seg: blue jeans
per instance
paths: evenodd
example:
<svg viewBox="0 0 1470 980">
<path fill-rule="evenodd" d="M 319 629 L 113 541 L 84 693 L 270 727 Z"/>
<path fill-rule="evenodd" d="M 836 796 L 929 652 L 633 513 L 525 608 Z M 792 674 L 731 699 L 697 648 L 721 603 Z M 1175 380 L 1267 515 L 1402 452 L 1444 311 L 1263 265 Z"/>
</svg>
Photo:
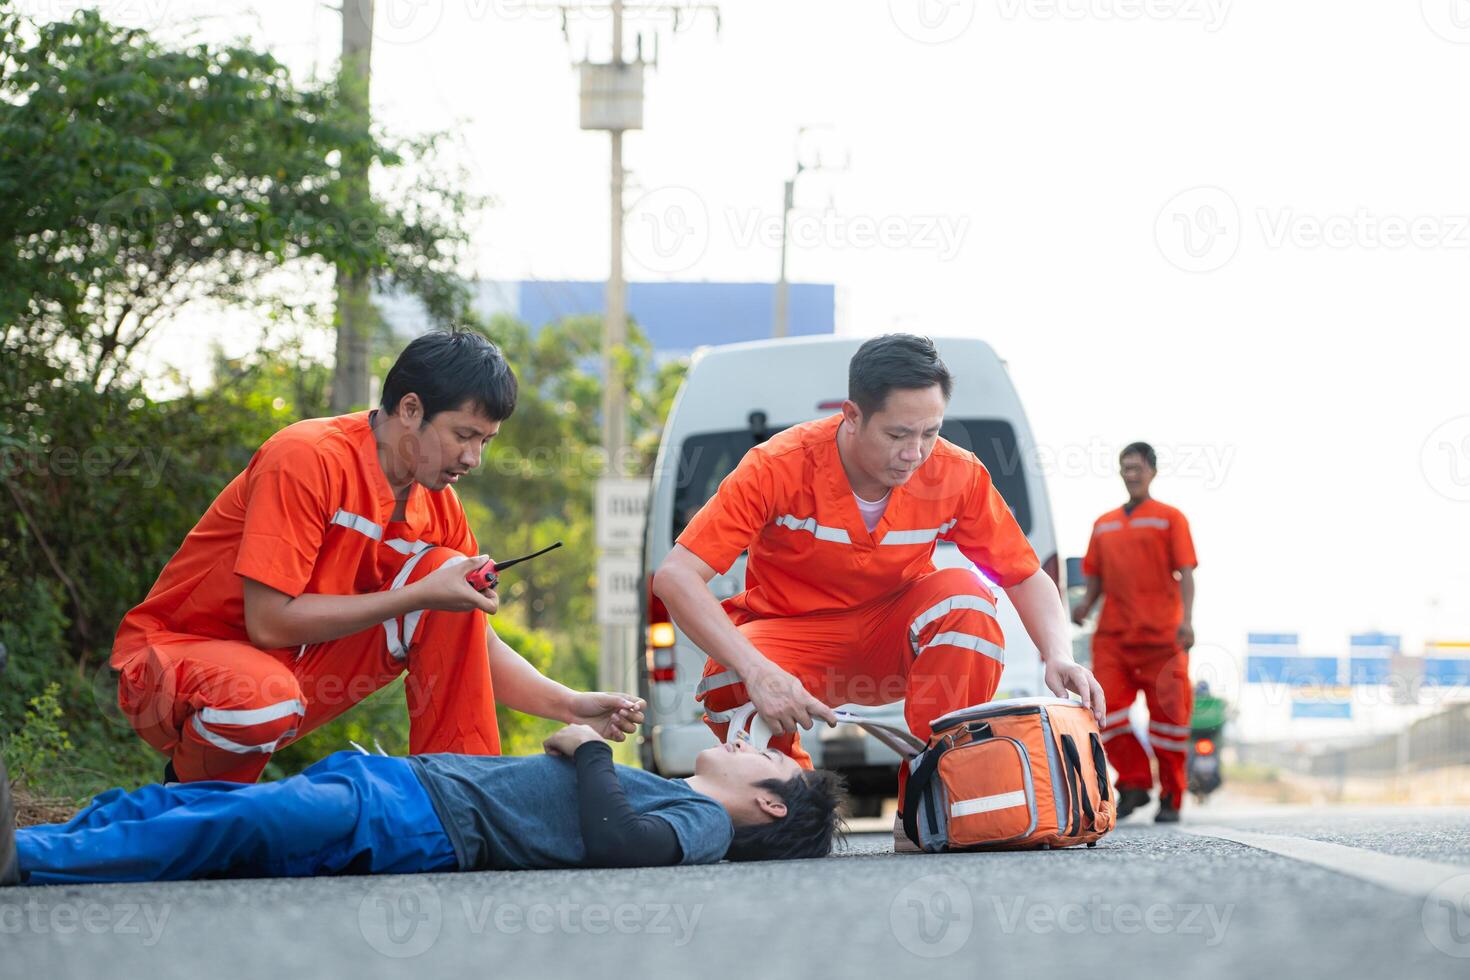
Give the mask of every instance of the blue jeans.
<svg viewBox="0 0 1470 980">
<path fill-rule="evenodd" d="M 350 873 L 408 873 L 458 869 L 456 854 L 428 795 L 405 759 L 339 751 L 292 777 L 271 783 L 247 784 L 217 781 L 144 786 L 128 794 L 120 788 L 103 793 L 68 823 L 20 829 L 16 834 L 21 876 L 28 884 L 177 880 L 206 877 L 286 877 Z"/>
</svg>

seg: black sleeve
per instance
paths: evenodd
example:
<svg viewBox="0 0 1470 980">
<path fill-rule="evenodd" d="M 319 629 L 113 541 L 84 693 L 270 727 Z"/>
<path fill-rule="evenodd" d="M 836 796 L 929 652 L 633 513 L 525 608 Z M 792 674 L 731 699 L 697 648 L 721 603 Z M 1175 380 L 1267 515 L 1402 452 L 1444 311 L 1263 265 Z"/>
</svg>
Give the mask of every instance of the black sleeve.
<svg viewBox="0 0 1470 980">
<path fill-rule="evenodd" d="M 583 743 L 575 752 L 580 825 L 586 852 L 586 865 L 590 867 L 623 867 L 677 865 L 682 859 L 682 849 L 672 825 L 657 816 L 636 813 L 628 802 L 613 765 L 611 748 L 605 741 Z"/>
</svg>

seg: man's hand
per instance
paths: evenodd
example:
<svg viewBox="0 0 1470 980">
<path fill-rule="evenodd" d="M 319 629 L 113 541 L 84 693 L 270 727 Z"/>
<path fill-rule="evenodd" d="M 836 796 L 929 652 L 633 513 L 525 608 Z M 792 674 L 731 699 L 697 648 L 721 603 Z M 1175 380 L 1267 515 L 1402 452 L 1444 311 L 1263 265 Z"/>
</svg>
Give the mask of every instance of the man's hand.
<svg viewBox="0 0 1470 980">
<path fill-rule="evenodd" d="M 1190 650 L 1195 643 L 1195 637 L 1192 624 L 1186 621 L 1179 626 L 1177 633 L 1177 641 L 1181 648 L 1187 651 Z"/>
<path fill-rule="evenodd" d="M 1084 605 L 1080 603 L 1071 608 L 1071 622 L 1079 627 L 1085 625 L 1087 611 Z"/>
<path fill-rule="evenodd" d="M 571 724 L 559 730 L 543 741 L 543 748 L 547 754 L 554 756 L 572 757 L 579 746 L 591 741 L 602 741 L 601 736 L 589 726 L 580 724 Z"/>
<path fill-rule="evenodd" d="M 466 580 L 466 576 L 490 561 L 489 556 L 483 555 L 472 558 L 462 557 L 449 560 L 409 588 L 414 589 L 424 609 L 460 612 L 479 610 L 491 615 L 498 611 L 498 594 L 493 588 L 479 593 Z"/>
<path fill-rule="evenodd" d="M 1068 657 L 1049 661 L 1045 668 L 1045 684 L 1055 696 L 1065 698 L 1069 690 L 1081 696 L 1083 706 L 1090 708 L 1100 727 L 1103 723 L 1106 710 L 1104 693 L 1091 672 Z"/>
<path fill-rule="evenodd" d="M 776 735 L 796 732 L 800 729 L 810 729 L 817 719 L 835 726 L 837 719 L 832 709 L 807 691 L 796 677 L 779 667 L 768 662 L 768 666 L 761 668 L 755 677 L 746 680 L 747 691 L 760 716 Z"/>
<path fill-rule="evenodd" d="M 587 728 L 601 737 L 615 741 L 622 741 L 643 722 L 646 704 L 643 699 L 621 693 L 583 692 L 573 695 L 570 705 L 572 728 Z"/>
</svg>

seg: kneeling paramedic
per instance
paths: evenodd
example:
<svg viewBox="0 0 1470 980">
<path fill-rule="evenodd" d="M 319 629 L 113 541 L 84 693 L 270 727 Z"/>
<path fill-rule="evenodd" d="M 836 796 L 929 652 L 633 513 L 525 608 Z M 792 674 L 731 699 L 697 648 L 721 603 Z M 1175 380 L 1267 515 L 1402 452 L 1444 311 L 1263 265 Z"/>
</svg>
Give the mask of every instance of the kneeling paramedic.
<svg viewBox="0 0 1470 980">
<path fill-rule="evenodd" d="M 547 738 L 545 757 L 502 757 L 438 754 L 402 758 L 339 752 L 281 781 L 250 785 L 220 781 L 145 786 L 129 794 L 117 788 L 101 795 L 67 824 L 13 830 L 8 785 L 0 765 L 0 885 L 174 880 L 205 877 L 263 877 L 501 869 L 652 866 L 825 856 L 831 849 L 842 798 L 841 782 L 832 773 L 804 771 L 785 755 L 731 744 L 700 753 L 693 777 L 671 780 L 612 762 L 611 749 L 592 728 L 573 724 Z"/>
<path fill-rule="evenodd" d="M 1068 621 L 1058 592 L 977 456 L 938 437 L 953 380 L 930 340 L 895 333 L 865 341 L 849 363 L 849 395 L 840 414 L 792 427 L 750 450 L 683 532 L 654 577 L 653 588 L 678 626 L 710 657 L 697 692 L 708 725 L 722 741 L 734 737 L 757 713 L 776 736 L 768 743 L 810 768 L 797 732 L 820 719 L 834 725 L 833 705 L 881 705 L 904 699 L 907 725 L 921 740 L 929 737 L 931 719 L 994 697 L 1004 664 L 1004 640 L 990 582 L 1005 589 L 1044 662 L 1046 684 L 1056 695 L 1075 690 L 1100 719 L 1104 708 L 1102 692 L 1090 673 L 1071 659 Z M 746 552 L 746 590 L 719 604 L 706 586 L 711 577 L 726 570 Z M 936 569 L 932 556 L 938 541 L 952 542 L 986 577 L 968 568 Z M 900 799 L 907 770 L 899 767 Z"/>
<path fill-rule="evenodd" d="M 412 753 L 499 754 L 496 700 L 527 713 L 588 725 L 619 741 L 641 721 L 641 702 L 627 695 L 577 693 L 542 676 L 490 629 L 485 618 L 499 607 L 494 589 L 478 593 L 465 576 L 485 563 L 452 484 L 481 463 L 483 451 L 515 408 L 518 381 L 495 345 L 473 333 L 433 333 L 411 341 L 384 379 L 380 409 L 293 424 L 270 438 L 212 504 L 165 567 L 146 599 L 123 618 L 110 661 L 119 672 L 119 703 L 137 733 L 169 758 L 165 781 L 256 781 L 275 750 L 325 723 L 405 671 Z"/>
</svg>

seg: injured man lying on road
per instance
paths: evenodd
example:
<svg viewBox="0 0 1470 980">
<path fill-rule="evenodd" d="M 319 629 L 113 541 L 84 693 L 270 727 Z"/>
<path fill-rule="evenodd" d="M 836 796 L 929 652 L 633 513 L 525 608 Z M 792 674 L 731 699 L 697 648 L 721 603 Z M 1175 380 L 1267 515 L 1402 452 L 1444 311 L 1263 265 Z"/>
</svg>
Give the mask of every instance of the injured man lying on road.
<svg viewBox="0 0 1470 980">
<path fill-rule="evenodd" d="M 833 773 L 801 769 L 789 756 L 736 742 L 702 751 L 693 776 L 674 780 L 613 763 L 610 746 L 590 727 L 572 724 L 545 740 L 546 756 L 517 757 L 433 754 L 405 758 L 336 752 L 300 773 L 272 783 L 246 784 L 214 781 L 147 785 L 130 793 L 116 788 L 98 796 L 68 823 L 15 830 L 7 779 L 0 763 L 0 885 L 174 880 L 210 877 L 267 877 L 467 870 L 647 866 L 826 856 L 831 849 L 843 792 Z"/>
</svg>

